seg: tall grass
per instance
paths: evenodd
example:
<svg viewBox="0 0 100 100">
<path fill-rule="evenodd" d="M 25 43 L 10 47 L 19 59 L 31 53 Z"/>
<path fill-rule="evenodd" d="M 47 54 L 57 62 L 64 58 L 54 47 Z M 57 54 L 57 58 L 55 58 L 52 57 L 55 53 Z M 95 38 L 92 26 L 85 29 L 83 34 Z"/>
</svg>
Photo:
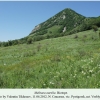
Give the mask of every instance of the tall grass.
<svg viewBox="0 0 100 100">
<path fill-rule="evenodd" d="M 88 31 L 77 33 L 78 38 L 77 39 L 73 38 L 77 35 L 72 35 L 58 38 L 42 40 L 29 45 L 25 44 L 21 45 L 8 47 L 4 47 L 0 48 L 0 88 L 99 88 L 100 86 L 100 46 L 100 42 L 97 38 L 97 40 L 92 40 L 91 37 L 94 33 L 90 30 L 91 31 Z M 83 39 L 85 40 L 83 42 L 82 38 Z"/>
</svg>

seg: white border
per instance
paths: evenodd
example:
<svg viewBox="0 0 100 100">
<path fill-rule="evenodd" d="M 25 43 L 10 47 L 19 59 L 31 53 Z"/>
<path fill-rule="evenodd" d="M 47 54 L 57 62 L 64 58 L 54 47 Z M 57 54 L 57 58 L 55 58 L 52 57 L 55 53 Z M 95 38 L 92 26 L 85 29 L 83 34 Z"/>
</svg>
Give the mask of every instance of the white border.
<svg viewBox="0 0 100 100">
<path fill-rule="evenodd" d="M 1 89 L 0 94 L 0 100 L 99 100 L 100 98 L 100 89 Z M 29 96 L 29 98 L 26 97 L 24 96 Z M 14 97 L 11 96 L 16 96 L 16 98 Z M 22 98 L 23 97 L 24 97 L 26 98 Z M 20 99 L 20 95 L 21 97 Z M 62 97 L 64 98 L 61 98 Z"/>
</svg>

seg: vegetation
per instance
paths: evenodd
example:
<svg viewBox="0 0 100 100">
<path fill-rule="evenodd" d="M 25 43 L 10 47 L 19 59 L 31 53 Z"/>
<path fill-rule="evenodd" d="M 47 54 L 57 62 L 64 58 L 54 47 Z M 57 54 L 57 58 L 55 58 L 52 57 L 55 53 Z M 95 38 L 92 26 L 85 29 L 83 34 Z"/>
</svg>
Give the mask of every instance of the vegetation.
<svg viewBox="0 0 100 100">
<path fill-rule="evenodd" d="M 98 27 L 95 25 L 92 26 L 92 27 L 95 32 L 98 30 Z"/>
<path fill-rule="evenodd" d="M 40 41 L 35 42 L 29 45 L 27 44 L 21 44 L 12 46 L 4 47 L 0 47 L 0 88 L 100 88 L 100 43 L 99 38 L 92 29 L 87 31 L 81 32 L 74 34 L 62 37 L 57 38 L 47 39 Z M 96 39 L 91 39 L 92 35 Z M 77 38 L 73 38 L 76 37 L 77 35 Z"/>
<path fill-rule="evenodd" d="M 31 44 L 32 42 L 32 38 L 30 36 L 27 40 L 27 44 Z"/>
<path fill-rule="evenodd" d="M 100 88 L 100 35 L 100 17 L 92 18 L 87 18 L 81 15 L 70 9 L 65 9 L 46 21 L 40 24 L 35 31 L 33 30 L 31 34 L 25 37 L 18 40 L 10 40 L 6 42 L 0 42 L 0 88 Z"/>
<path fill-rule="evenodd" d="M 74 34 L 78 32 L 80 32 L 93 29 L 96 33 L 98 27 L 100 27 L 100 17 L 88 17 L 88 18 L 79 14 L 74 11 L 70 9 L 64 9 L 64 10 L 60 12 L 46 21 L 42 23 L 35 27 L 35 29 L 27 36 L 18 40 L 14 40 L 10 41 L 12 40 L 5 42 L 0 42 L 0 46 L 2 47 L 3 45 L 4 47 L 11 46 L 19 44 L 25 44 L 23 43 L 31 44 L 32 42 L 39 41 L 44 39 L 55 38 L 69 35 Z M 63 33 L 64 28 L 66 28 L 64 32 Z"/>
</svg>

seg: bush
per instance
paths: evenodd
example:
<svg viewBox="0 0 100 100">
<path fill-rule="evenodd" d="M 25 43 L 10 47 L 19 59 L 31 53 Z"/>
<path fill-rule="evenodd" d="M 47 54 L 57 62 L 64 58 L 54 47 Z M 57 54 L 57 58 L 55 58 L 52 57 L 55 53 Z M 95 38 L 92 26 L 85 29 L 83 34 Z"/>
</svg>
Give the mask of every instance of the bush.
<svg viewBox="0 0 100 100">
<path fill-rule="evenodd" d="M 75 34 L 74 39 L 78 38 L 78 35 L 76 35 Z"/>
<path fill-rule="evenodd" d="M 45 39 L 46 37 L 42 35 L 38 35 L 34 37 L 34 41 L 39 41 Z"/>
<path fill-rule="evenodd" d="M 27 40 L 27 44 L 31 44 L 32 42 L 32 38 L 30 36 Z"/>
<path fill-rule="evenodd" d="M 95 32 L 99 29 L 98 28 L 96 25 L 93 25 L 92 28 Z"/>
</svg>

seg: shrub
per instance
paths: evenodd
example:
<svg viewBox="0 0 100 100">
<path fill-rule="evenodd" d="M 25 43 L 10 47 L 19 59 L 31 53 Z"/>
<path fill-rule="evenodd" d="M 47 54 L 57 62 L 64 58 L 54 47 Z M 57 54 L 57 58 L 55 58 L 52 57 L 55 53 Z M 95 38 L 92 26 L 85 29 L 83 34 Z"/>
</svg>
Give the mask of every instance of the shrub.
<svg viewBox="0 0 100 100">
<path fill-rule="evenodd" d="M 32 38 L 30 36 L 27 40 L 27 44 L 31 44 L 32 42 Z"/>
<path fill-rule="evenodd" d="M 46 37 L 42 35 L 38 35 L 34 37 L 34 41 L 39 41 L 45 39 Z"/>
<path fill-rule="evenodd" d="M 74 39 L 78 38 L 78 35 L 76 35 L 75 34 Z"/>
<path fill-rule="evenodd" d="M 53 31 L 49 31 L 50 35 L 52 32 Z"/>
<path fill-rule="evenodd" d="M 92 28 L 95 32 L 99 29 L 98 28 L 96 25 L 93 25 Z"/>
</svg>

